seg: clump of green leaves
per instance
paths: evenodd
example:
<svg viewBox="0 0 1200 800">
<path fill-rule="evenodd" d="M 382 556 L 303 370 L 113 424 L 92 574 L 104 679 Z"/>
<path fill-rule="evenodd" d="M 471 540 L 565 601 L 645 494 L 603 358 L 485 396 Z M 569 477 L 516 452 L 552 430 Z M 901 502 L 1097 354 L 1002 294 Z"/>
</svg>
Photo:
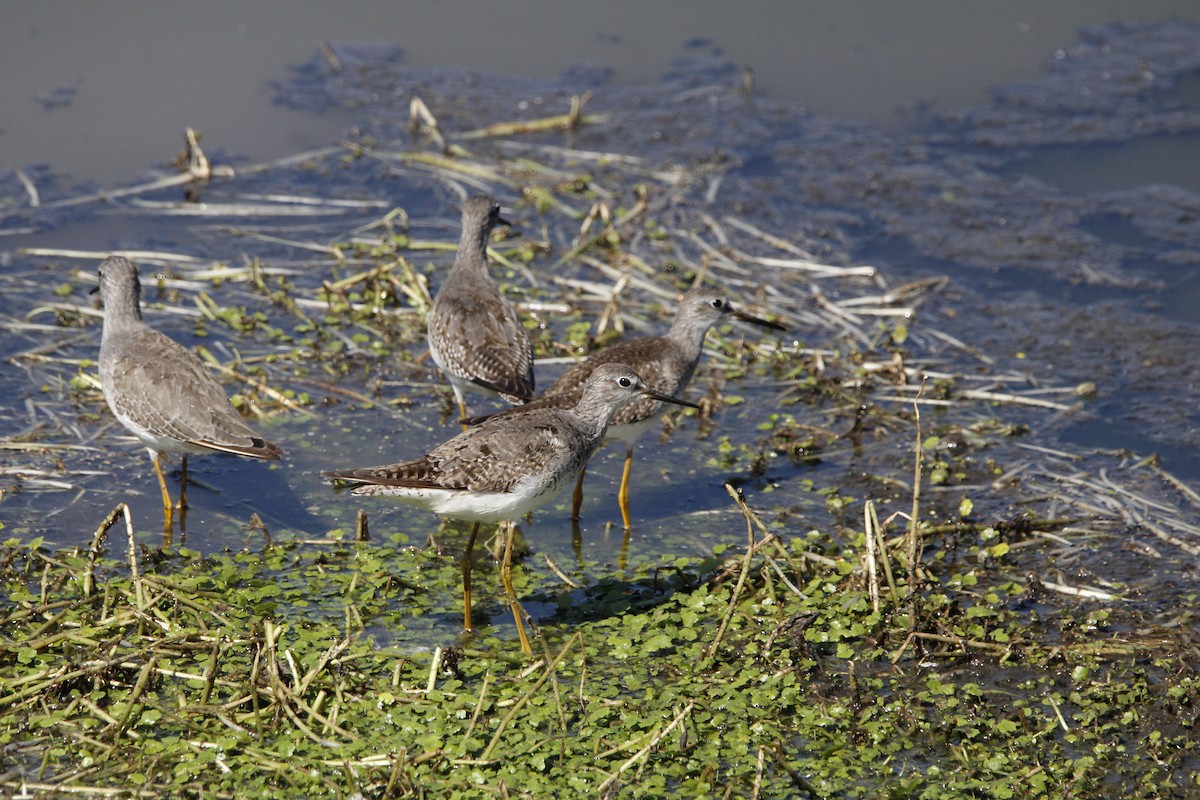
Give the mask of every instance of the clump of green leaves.
<svg viewBox="0 0 1200 800">
<path fill-rule="evenodd" d="M 730 548 L 704 559 L 677 558 L 574 591 L 518 567 L 518 591 L 524 599 L 550 598 L 537 642 L 542 658 L 527 667 L 514 644 L 487 627 L 471 641 L 429 624 L 459 614 L 457 558 L 403 540 L 323 546 L 280 545 L 207 557 L 179 549 L 128 566 L 77 549 L 55 553 L 9 541 L 0 552 L 0 742 L 15 768 L 2 779 L 12 792 L 23 782 L 76 791 L 130 790 L 204 796 L 398 797 L 499 795 L 554 796 L 751 795 L 769 796 L 1088 797 L 1126 790 L 1162 795 L 1196 786 L 1190 763 L 1198 682 L 1194 652 L 1174 631 L 1143 625 L 1136 636 L 1116 608 L 1053 606 L 1021 584 L 964 566 L 909 594 L 904 560 L 887 547 L 895 588 L 873 596 L 864 566 L 865 543 L 813 532 L 785 543 L 761 530 L 748 552 Z M 1003 563 L 995 530 L 978 541 Z"/>
</svg>

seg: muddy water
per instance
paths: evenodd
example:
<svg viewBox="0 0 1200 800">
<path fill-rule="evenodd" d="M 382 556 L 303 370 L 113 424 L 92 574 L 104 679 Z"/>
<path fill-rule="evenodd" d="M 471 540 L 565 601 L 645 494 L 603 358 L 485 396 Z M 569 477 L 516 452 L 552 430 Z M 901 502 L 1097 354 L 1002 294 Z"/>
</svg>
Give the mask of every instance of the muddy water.
<svg viewBox="0 0 1200 800">
<path fill-rule="evenodd" d="M 1080 23 L 1188 13 L 1185 5 L 1080 3 L 1047 20 L 1030 5 L 1008 4 L 1011 16 L 954 18 L 958 6 L 908 4 L 903 20 L 881 4 L 854 18 L 795 19 L 771 4 L 751 27 L 696 14 L 643 18 L 632 8 L 606 19 L 531 17 L 548 26 L 517 47 L 510 16 L 464 35 L 459 20 L 382 17 L 382 6 L 330 21 L 302 4 L 288 22 L 206 11 L 183 40 L 186 18 L 156 19 L 150 8 L 112 6 L 153 27 L 122 46 L 89 35 L 98 23 L 84 4 L 70 23 L 21 22 L 26 50 L 5 48 L 6 73 L 25 76 L 0 136 L 6 163 L 21 166 L 47 202 L 74 195 L 83 181 L 107 187 L 131 183 L 174 153 L 182 126 L 200 126 L 211 156 L 243 164 L 336 143 L 343 132 L 409 147 L 402 133 L 409 95 L 416 91 L 443 113 L 487 121 L 512 117 L 531 98 L 550 114 L 570 92 L 592 88 L 594 109 L 617 114 L 622 123 L 586 132 L 570 145 L 635 154 L 653 163 L 719 163 L 724 181 L 679 188 L 691 206 L 717 216 L 734 213 L 837 264 L 872 263 L 895 284 L 949 275 L 948 288 L 924 301 L 920 320 L 980 349 L 987 361 L 919 339 L 913 350 L 951 371 L 1005 374 L 1005 390 L 1097 385 L 1075 412 L 1058 414 L 1018 407 L 979 412 L 1030 425 L 1035 447 L 1065 449 L 1085 462 L 1096 447 L 1162 454 L 1167 469 L 1195 483 L 1200 435 L 1190 397 L 1200 379 L 1194 357 L 1198 241 L 1194 176 L 1187 165 L 1198 131 L 1194 93 L 1196 31 L 1186 26 L 1075 35 Z M 141 452 L 120 436 L 93 391 L 68 385 L 99 344 L 96 320 L 49 308 L 57 285 L 71 288 L 65 300 L 82 308 L 95 259 L 29 255 L 23 248 L 162 250 L 240 266 L 249 256 L 288 271 L 293 285 L 310 294 L 337 269 L 328 258 L 262 237 L 327 244 L 403 204 L 419 236 L 454 241 L 454 196 L 445 185 L 394 166 L 332 163 L 309 172 L 280 170 L 205 194 L 210 203 L 272 193 L 376 201 L 379 206 L 303 220 L 198 219 L 151 212 L 130 203 L 35 211 L 14 172 L 5 172 L 1 246 L 6 279 L 0 310 L 7 321 L 4 380 L 3 436 L 86 448 L 5 453 L 3 518 L 7 533 L 62 544 L 80 540 L 118 499 L 129 499 L 139 520 L 154 520 L 158 495 Z M 275 470 L 233 459 L 195 460 L 194 476 L 209 488 L 192 494 L 189 546 L 204 550 L 243 544 L 252 510 L 277 534 L 312 538 L 351 525 L 357 505 L 333 496 L 316 475 L 323 467 L 386 461 L 418 453 L 447 436 L 437 378 L 384 360 L 359 373 L 353 389 L 412 399 L 394 412 L 333 403 L 263 423 L 264 431 L 289 447 L 289 459 Z M 686 425 L 665 446 L 647 440 L 635 466 L 647 479 L 633 499 L 638 525 L 631 558 L 644 560 L 727 542 L 735 517 L 720 484 L 732 476 L 794 531 L 846 522 L 803 485 L 847 487 L 856 498 L 879 491 L 862 475 L 907 470 L 901 446 L 874 461 L 849 448 L 827 452 L 820 463 L 778 459 L 757 477 L 722 461 L 721 442 L 757 444 L 762 415 L 788 398 L 778 385 L 746 383 L 730 386 L 749 402 L 722 415 L 716 437 Z M 559 563 L 613 564 L 622 539 L 610 526 L 619 460 L 608 454 L 590 474 L 581 556 L 573 546 L 563 510 L 540 512 L 525 533 L 534 548 Z M 183 341 L 261 358 L 279 350 L 262 330 L 239 337 L 216 325 L 197 338 L 195 297 L 202 288 L 226 304 L 263 307 L 262 298 L 237 286 L 166 285 L 150 294 L 152 323 Z M 401 531 L 418 542 L 435 529 L 427 514 L 369 507 L 376 533 Z M 797 311 L 809 288 L 792 277 L 762 274 Z M 370 38 L 399 42 L 375 47 L 334 46 L 340 73 L 313 42 Z M 797 334 L 809 347 L 838 346 L 835 329 L 815 326 Z M 83 61 L 56 73 L 39 56 L 71 52 Z M 749 103 L 738 92 L 748 63 L 755 69 L 758 97 Z M 49 362 L 27 356 L 42 343 L 55 347 Z M 417 260 L 436 286 L 438 258 Z M 581 58 L 607 66 L 560 73 Z M 310 384 L 284 380 L 289 389 L 321 393 Z M 685 541 L 676 534 L 683 514 L 690 520 Z M 535 231 L 540 219 L 531 212 L 520 222 Z M 959 36 L 928 23 L 935 14 Z M 1137 572 L 1128 562 L 1107 575 Z M 699 224 L 681 211 L 681 228 Z"/>
</svg>

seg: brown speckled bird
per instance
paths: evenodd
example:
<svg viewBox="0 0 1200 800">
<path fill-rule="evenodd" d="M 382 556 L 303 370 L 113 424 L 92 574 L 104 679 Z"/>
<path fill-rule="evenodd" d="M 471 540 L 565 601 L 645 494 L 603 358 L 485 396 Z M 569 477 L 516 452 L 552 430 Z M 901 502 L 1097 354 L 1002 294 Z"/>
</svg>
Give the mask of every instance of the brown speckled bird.
<svg viewBox="0 0 1200 800">
<path fill-rule="evenodd" d="M 532 345 L 512 306 L 500 293 L 488 272 L 487 247 L 491 232 L 497 224 L 510 224 L 500 217 L 500 206 L 490 197 L 475 196 L 463 204 L 461 238 L 453 267 L 437 293 L 429 313 L 427 340 L 432 358 L 450 382 L 462 416 L 466 416 L 465 392 L 470 389 L 498 394 L 510 403 L 520 404 L 534 397 L 534 381 Z"/>
<path fill-rule="evenodd" d="M 655 403 L 668 402 L 694 406 L 649 388 L 633 369 L 623 364 L 610 363 L 593 370 L 578 392 L 577 401 L 568 407 L 520 408 L 496 416 L 466 430 L 418 459 L 384 466 L 328 471 L 324 477 L 354 484 L 353 494 L 391 497 L 450 518 L 475 522 L 463 560 L 465 628 L 471 629 L 470 568 L 472 550 L 481 522 L 510 522 L 549 502 L 577 479 L 600 444 L 610 421 L 622 406 L 648 399 Z M 522 640 L 522 648 L 529 651 L 505 562 L 501 572 Z"/>
<path fill-rule="evenodd" d="M 786 330 L 782 325 L 740 312 L 720 291 L 704 288 L 694 288 L 682 296 L 672 327 L 665 335 L 632 339 L 599 351 L 572 367 L 541 395 L 521 409 L 570 407 L 577 402 L 590 376 L 601 364 L 628 363 L 654 391 L 671 396 L 680 394 L 691 380 L 699 361 L 707 332 L 714 324 L 728 317 L 780 331 Z M 630 528 L 628 491 L 634 443 L 643 433 L 655 424 L 663 405 L 652 397 L 642 397 L 626 405 L 614 414 L 606 434 L 606 440 L 616 440 L 626 444 L 626 454 L 618 496 L 624 526 Z M 582 484 L 584 473 L 581 469 L 578 475 L 573 501 L 573 519 L 578 519 L 582 498 Z M 476 416 L 467 423 L 476 423 L 486 418 Z M 506 411 L 494 416 L 508 415 L 514 411 Z"/>
</svg>

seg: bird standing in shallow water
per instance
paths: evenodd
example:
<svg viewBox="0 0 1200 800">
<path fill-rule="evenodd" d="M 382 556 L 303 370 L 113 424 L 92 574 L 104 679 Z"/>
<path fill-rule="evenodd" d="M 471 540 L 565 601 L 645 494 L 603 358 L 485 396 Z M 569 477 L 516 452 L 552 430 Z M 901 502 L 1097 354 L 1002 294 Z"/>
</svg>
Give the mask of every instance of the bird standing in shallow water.
<svg viewBox="0 0 1200 800">
<path fill-rule="evenodd" d="M 532 345 L 512 306 L 500 293 L 488 272 L 487 247 L 491 233 L 497 224 L 511 224 L 501 218 L 499 205 L 489 197 L 475 196 L 463 204 L 461 238 L 453 267 L 438 291 L 429 313 L 427 340 L 432 358 L 450 382 L 462 417 L 466 416 L 465 392 L 469 389 L 496 393 L 512 404 L 525 403 L 534 396 L 534 381 Z"/>
<path fill-rule="evenodd" d="M 682 296 L 671 330 L 665 335 L 632 339 L 599 351 L 572 367 L 540 396 L 521 409 L 570 407 L 577 402 L 591 375 L 604 363 L 628 363 L 655 391 L 671 396 L 680 394 L 689 383 L 699 362 L 706 334 L 713 325 L 727 317 L 780 331 L 786 330 L 782 325 L 738 311 L 720 291 L 695 287 Z M 631 528 L 628 504 L 628 491 L 634 443 L 646 430 L 654 425 L 662 409 L 662 404 L 650 397 L 643 397 L 619 409 L 612 418 L 605 439 L 622 441 L 627 446 L 618 497 L 625 529 Z M 584 471 L 580 470 L 573 498 L 572 518 L 578 520 L 580 512 Z M 473 424 L 485 418 L 478 417 L 467 421 Z M 502 416 L 513 412 L 507 411 L 493 416 Z"/>
<path fill-rule="evenodd" d="M 105 310 L 99 364 L 102 392 L 115 417 L 148 448 L 162 495 L 165 528 L 169 535 L 173 519 L 173 505 L 161 467 L 162 453 L 182 453 L 182 478 L 179 507 L 182 515 L 186 513 L 187 454 L 224 452 L 261 459 L 279 460 L 282 449 L 258 435 L 243 420 L 229 400 L 223 388 L 193 353 L 143 322 L 140 306 L 141 288 L 136 266 L 126 258 L 110 255 L 99 265 L 99 294 Z"/>
<path fill-rule="evenodd" d="M 650 389 L 632 368 L 623 364 L 607 364 L 595 369 L 581 389 L 576 403 L 566 408 L 515 409 L 468 429 L 419 458 L 398 464 L 323 472 L 327 478 L 358 484 L 353 490 L 355 495 L 388 496 L 451 518 L 474 522 L 462 564 L 464 587 L 464 626 L 471 629 L 471 554 L 481 522 L 509 522 L 501 574 L 525 653 L 531 652 L 511 582 L 512 521 L 551 501 L 576 480 L 598 447 L 615 412 L 623 406 L 644 399 L 696 406 Z"/>
</svg>

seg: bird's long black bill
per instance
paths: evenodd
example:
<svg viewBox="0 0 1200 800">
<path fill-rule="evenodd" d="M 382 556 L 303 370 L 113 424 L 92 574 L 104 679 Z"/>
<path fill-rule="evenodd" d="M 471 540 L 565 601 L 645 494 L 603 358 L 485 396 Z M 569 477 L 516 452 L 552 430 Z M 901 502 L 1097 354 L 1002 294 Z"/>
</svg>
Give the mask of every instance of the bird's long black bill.
<svg viewBox="0 0 1200 800">
<path fill-rule="evenodd" d="M 662 402 L 666 402 L 695 409 L 699 409 L 700 405 L 651 390 L 646 390 L 643 395 Z"/>
<path fill-rule="evenodd" d="M 762 319 L 735 309 L 732 313 L 738 320 L 779 331 L 787 331 L 786 327 L 778 323 L 771 321 Z"/>
</svg>

